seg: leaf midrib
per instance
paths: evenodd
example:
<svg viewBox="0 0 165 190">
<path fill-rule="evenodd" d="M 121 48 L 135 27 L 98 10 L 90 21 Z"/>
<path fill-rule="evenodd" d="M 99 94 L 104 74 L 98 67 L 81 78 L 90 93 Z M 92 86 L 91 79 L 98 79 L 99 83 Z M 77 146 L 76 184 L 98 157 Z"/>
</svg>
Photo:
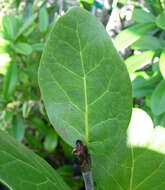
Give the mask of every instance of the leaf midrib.
<svg viewBox="0 0 165 190">
<path fill-rule="evenodd" d="M 85 117 L 84 115 L 85 119 L 85 124 L 84 122 L 85 126 L 85 140 L 87 148 L 88 146 L 88 106 L 87 91 L 87 84 L 85 70 L 83 58 L 82 53 L 81 42 L 79 34 L 79 29 L 78 25 L 79 27 L 78 20 L 77 23 L 76 32 L 77 36 L 80 50 L 80 56 L 82 67 L 83 73 L 84 77 L 83 75 L 84 87 L 84 95 L 85 111 Z"/>
</svg>

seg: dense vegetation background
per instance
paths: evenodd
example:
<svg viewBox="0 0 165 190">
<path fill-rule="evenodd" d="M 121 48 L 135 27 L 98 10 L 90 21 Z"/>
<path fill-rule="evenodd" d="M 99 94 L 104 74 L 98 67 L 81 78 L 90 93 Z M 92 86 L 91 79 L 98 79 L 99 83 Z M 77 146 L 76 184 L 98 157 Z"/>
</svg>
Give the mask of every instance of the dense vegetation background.
<svg viewBox="0 0 165 190">
<path fill-rule="evenodd" d="M 81 6 L 96 15 L 103 24 L 113 40 L 116 47 L 124 59 L 128 69 L 132 83 L 133 91 L 133 106 L 142 108 L 149 114 L 153 121 L 155 126 L 165 126 L 165 83 L 164 79 L 165 75 L 165 30 L 165 25 L 164 2 L 160 0 L 151 1 L 151 0 L 142 1 L 130 0 L 107 1 L 81 0 L 80 2 L 75 0 L 59 0 L 55 1 L 33 0 L 26 1 L 16 0 L 1 0 L 0 3 L 0 130 L 5 130 L 13 137 L 27 146 L 50 163 L 60 174 L 71 187 L 76 190 L 82 188 L 83 184 L 80 178 L 80 171 L 75 167 L 73 170 L 74 159 L 71 153 L 72 149 L 60 138 L 52 127 L 46 114 L 39 90 L 37 73 L 43 48 L 52 27 L 56 20 L 68 10 L 71 6 Z"/>
</svg>

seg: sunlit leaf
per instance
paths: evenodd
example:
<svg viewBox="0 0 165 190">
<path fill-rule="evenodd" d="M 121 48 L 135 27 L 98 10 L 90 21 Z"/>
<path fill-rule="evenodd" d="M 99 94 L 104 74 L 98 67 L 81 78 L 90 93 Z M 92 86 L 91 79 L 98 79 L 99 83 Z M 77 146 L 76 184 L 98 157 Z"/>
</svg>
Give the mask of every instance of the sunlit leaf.
<svg viewBox="0 0 165 190">
<path fill-rule="evenodd" d="M 161 73 L 164 78 L 165 78 L 165 53 L 163 50 L 160 56 L 159 64 Z"/>
<path fill-rule="evenodd" d="M 142 67 L 143 67 L 147 64 L 150 63 L 153 57 L 154 53 L 154 51 L 145 51 L 137 55 L 133 55 L 129 57 L 125 60 L 125 62 L 127 66 L 129 73 L 131 73 Z"/>
<path fill-rule="evenodd" d="M 127 71 L 123 62 L 114 47 L 109 37 L 104 28 L 95 17 L 85 10 L 81 8 L 73 8 L 57 21 L 50 35 L 42 56 L 39 71 L 39 82 L 42 95 L 49 118 L 52 124 L 56 129 L 57 133 L 70 145 L 75 146 L 76 139 L 80 139 L 88 143 L 90 151 L 94 154 L 100 154 L 106 150 L 107 152 L 105 144 L 109 144 L 111 141 L 115 141 L 119 134 L 123 134 L 129 122 L 131 111 L 131 86 Z"/>
<path fill-rule="evenodd" d="M 151 107 L 152 111 L 155 115 L 159 115 L 164 112 L 165 112 L 165 105 L 164 107 L 165 103 L 165 80 L 162 80 L 156 88 L 153 93 L 151 99 Z"/>
<path fill-rule="evenodd" d="M 131 45 L 132 44 L 145 34 L 151 30 L 157 27 L 156 26 L 156 25 L 152 23 L 147 23 L 149 24 L 144 23 L 140 23 L 142 24 L 136 24 L 120 32 L 115 39 L 114 44 L 115 42 L 115 47 L 119 50 L 123 49 Z"/>
<path fill-rule="evenodd" d="M 64 183 L 62 179 L 50 165 L 38 156 L 24 146 L 19 143 L 13 138 L 9 136 L 5 133 L 1 131 L 0 132 L 0 181 L 6 185 L 9 189 L 16 190 L 36 190 L 38 189 L 43 190 L 47 189 L 52 190 L 60 190 L 64 189 L 66 190 L 70 190 L 70 188 Z"/>
<path fill-rule="evenodd" d="M 162 41 L 155 37 L 147 35 L 146 35 L 144 36 L 143 36 L 133 44 L 131 45 L 131 49 L 138 50 L 136 49 L 147 50 L 155 50 L 164 48 L 164 43 L 163 45 Z"/>
<path fill-rule="evenodd" d="M 138 23 L 151 23 L 155 22 L 155 18 L 156 19 L 154 15 L 152 14 L 153 13 L 147 12 L 144 10 L 139 8 L 135 8 L 133 12 L 132 17 L 131 19 Z"/>
<path fill-rule="evenodd" d="M 101 190 L 113 189 L 118 190 L 149 190 L 147 189 L 156 190 L 163 190 L 164 186 L 164 180 L 162 180 L 165 176 L 165 164 L 164 160 L 165 148 L 165 128 L 159 127 L 153 128 L 153 124 L 151 118 L 142 110 L 138 109 L 134 109 L 133 112 L 132 117 L 128 131 L 126 136 L 123 136 L 123 140 L 119 141 L 116 145 L 114 149 L 109 148 L 109 152 L 106 156 L 102 157 L 97 157 L 93 158 L 93 163 L 97 163 L 96 164 L 93 169 L 93 174 L 95 177 L 95 181 L 98 182 L 98 189 Z"/>
</svg>

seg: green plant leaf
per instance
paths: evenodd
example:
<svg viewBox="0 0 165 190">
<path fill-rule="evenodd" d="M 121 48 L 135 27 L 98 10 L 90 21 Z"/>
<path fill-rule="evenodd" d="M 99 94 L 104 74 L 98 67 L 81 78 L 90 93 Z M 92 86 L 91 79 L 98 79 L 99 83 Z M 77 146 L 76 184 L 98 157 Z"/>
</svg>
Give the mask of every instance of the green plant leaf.
<svg viewBox="0 0 165 190">
<path fill-rule="evenodd" d="M 155 88 L 158 83 L 159 85 L 160 80 L 162 80 L 162 78 L 160 74 L 158 74 L 152 77 L 150 76 L 146 76 L 145 72 L 143 71 L 141 72 L 136 72 L 138 73 L 136 77 L 132 82 L 133 97 L 141 97 L 149 95 L 151 95 Z"/>
<path fill-rule="evenodd" d="M 117 35 L 114 42 L 115 43 L 115 47 L 119 50 L 126 48 L 142 37 L 142 36 L 151 30 L 157 27 L 156 26 L 156 25 L 152 23 L 147 23 L 149 24 L 143 23 L 139 24 L 136 24 L 124 30 Z"/>
<path fill-rule="evenodd" d="M 149 190 L 147 189 L 156 190 L 163 190 L 164 186 L 164 180 L 161 179 L 165 177 L 165 164 L 164 160 L 165 148 L 164 150 L 165 142 L 165 128 L 159 127 L 153 128 L 153 124 L 151 118 L 142 110 L 134 108 L 131 121 L 127 132 L 127 136 L 124 136 L 123 139 L 117 143 L 113 150 L 109 145 L 109 152 L 106 156 L 102 157 L 93 157 L 92 161 L 96 164 L 93 167 L 93 174 L 97 183 L 99 190 L 115 189 L 116 190 Z"/>
<path fill-rule="evenodd" d="M 164 48 L 164 44 L 161 43 L 163 42 L 159 39 L 155 37 L 147 35 L 143 36 L 141 38 L 131 45 L 131 49 L 138 50 L 136 49 L 140 50 L 138 49 L 143 50 L 155 50 Z"/>
<path fill-rule="evenodd" d="M 45 32 L 47 30 L 48 26 L 49 22 L 48 24 L 49 20 L 49 16 L 47 12 L 47 9 L 44 7 L 40 9 L 39 14 L 39 22 L 40 30 L 41 32 Z"/>
<path fill-rule="evenodd" d="M 33 44 L 32 47 L 33 50 L 36 51 L 42 52 L 44 47 L 44 43 L 35 43 L 37 44 Z"/>
<path fill-rule="evenodd" d="M 144 66 L 150 62 L 151 62 L 151 61 L 153 57 L 155 52 L 153 51 L 145 51 L 141 53 L 140 54 L 131 56 L 126 59 L 125 62 L 127 66 L 129 73 L 131 73 Z"/>
<path fill-rule="evenodd" d="M 28 28 L 34 21 L 37 17 L 37 13 L 34 14 L 26 20 L 22 26 L 20 28 L 18 33 L 16 37 L 17 39 L 27 28 L 28 30 Z"/>
<path fill-rule="evenodd" d="M 43 190 L 47 189 L 52 190 L 59 190 L 63 189 L 70 190 L 70 188 L 64 183 L 62 179 L 50 165 L 34 153 L 18 142 L 13 138 L 9 136 L 4 132 L 0 131 L 0 181 L 6 185 L 9 189 L 16 190 L 34 190 L 38 189 Z"/>
<path fill-rule="evenodd" d="M 151 99 L 151 107 L 152 111 L 155 115 L 159 115 L 164 112 L 165 112 L 165 105 L 164 107 L 165 103 L 165 80 L 162 80 L 156 88 L 153 93 Z"/>
<path fill-rule="evenodd" d="M 17 65 L 14 63 L 10 63 L 8 67 L 7 72 L 5 76 L 3 88 L 3 97 L 6 101 L 7 100 L 11 97 L 9 96 L 12 96 L 16 88 L 17 83 L 18 75 Z"/>
<path fill-rule="evenodd" d="M 17 43 L 12 45 L 12 47 L 15 51 L 17 53 L 24 55 L 30 55 L 32 53 L 32 49 L 31 45 L 30 45 L 26 43 L 21 42 L 17 42 Z"/>
<path fill-rule="evenodd" d="M 132 15 L 132 20 L 138 23 L 154 23 L 156 18 L 152 13 L 144 11 L 144 10 L 139 8 L 135 8 Z"/>
<path fill-rule="evenodd" d="M 45 149 L 49 152 L 53 152 L 57 146 L 58 142 L 58 137 L 57 133 L 53 130 L 50 130 L 47 134 L 45 139 L 44 144 Z"/>
<path fill-rule="evenodd" d="M 18 23 L 16 19 L 13 15 L 6 15 L 5 17 L 4 15 L 2 22 L 4 33 L 5 38 L 9 40 L 14 41 L 16 38 L 16 36 L 18 32 Z"/>
<path fill-rule="evenodd" d="M 85 140 L 89 146 L 92 153 L 100 154 L 106 150 L 107 152 L 105 144 L 116 140 L 116 135 L 124 133 L 125 129 L 127 128 L 131 112 L 131 86 L 127 70 L 123 62 L 114 47 L 109 37 L 104 28 L 95 17 L 85 10 L 81 8 L 73 8 L 57 21 L 50 35 L 43 53 L 39 70 L 39 82 L 42 95 L 49 118 L 52 124 L 56 129 L 57 132 L 69 145 L 74 146 L 77 139 Z"/>
<path fill-rule="evenodd" d="M 160 54 L 159 64 L 160 70 L 163 77 L 164 79 L 165 77 L 165 51 L 162 51 L 161 56 Z"/>
<path fill-rule="evenodd" d="M 165 30 L 165 24 L 164 19 L 165 21 L 165 13 L 160 14 L 156 19 L 156 22 L 157 26 L 164 30 Z"/>
<path fill-rule="evenodd" d="M 12 133 L 13 137 L 15 137 L 18 141 L 22 141 L 24 137 L 25 129 L 25 128 L 22 118 L 19 116 L 15 116 L 13 119 L 12 125 L 13 124 L 12 128 L 13 134 Z"/>
</svg>

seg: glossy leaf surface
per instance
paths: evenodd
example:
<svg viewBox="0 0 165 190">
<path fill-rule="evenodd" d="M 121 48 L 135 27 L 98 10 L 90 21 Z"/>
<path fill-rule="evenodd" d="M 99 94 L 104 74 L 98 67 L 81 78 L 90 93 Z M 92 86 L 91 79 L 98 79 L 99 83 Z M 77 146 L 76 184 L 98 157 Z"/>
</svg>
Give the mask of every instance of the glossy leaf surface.
<svg viewBox="0 0 165 190">
<path fill-rule="evenodd" d="M 165 142 L 165 128 L 159 127 L 153 128 L 153 124 L 151 118 L 142 110 L 134 108 L 131 121 L 129 128 L 127 132 L 127 136 L 124 136 L 122 140 L 118 142 L 114 149 L 109 148 L 109 152 L 106 156 L 102 157 L 93 158 L 93 162 L 96 164 L 93 169 L 93 173 L 95 177 L 95 181 L 98 182 L 98 190 L 105 190 L 109 189 L 122 190 L 164 190 L 164 180 L 162 180 L 165 176 L 165 164 L 164 160 L 165 148 L 164 150 Z"/>
<path fill-rule="evenodd" d="M 115 42 L 115 47 L 119 50 L 126 48 L 132 44 L 139 39 L 145 34 L 156 27 L 155 24 L 151 23 L 145 24 L 147 23 L 141 23 L 139 24 L 134 25 L 130 27 L 129 27 L 118 34 L 115 39 L 114 44 Z"/>
<path fill-rule="evenodd" d="M 50 35 L 42 56 L 39 72 L 39 82 L 42 95 L 49 118 L 58 133 L 66 142 L 72 146 L 74 146 L 77 139 L 85 140 L 93 154 L 99 154 L 103 151 L 107 151 L 105 144 L 109 144 L 112 141 L 118 141 L 118 135 L 123 134 L 128 125 L 131 112 L 131 87 L 128 74 L 124 64 L 114 47 L 109 37 L 104 28 L 95 17 L 85 10 L 81 8 L 73 8 L 57 21 Z"/>
<path fill-rule="evenodd" d="M 17 142 L 16 140 L 9 136 L 5 133 L 1 131 L 0 132 L 0 181 L 6 185 L 8 187 L 13 190 L 30 190 L 28 189 L 35 190 L 47 190 L 45 189 L 54 190 L 60 190 L 64 189 L 66 190 L 70 190 L 70 188 L 63 182 L 62 178 L 58 175 L 54 169 L 49 166 L 49 164 L 42 159 L 24 146 Z"/>
</svg>

